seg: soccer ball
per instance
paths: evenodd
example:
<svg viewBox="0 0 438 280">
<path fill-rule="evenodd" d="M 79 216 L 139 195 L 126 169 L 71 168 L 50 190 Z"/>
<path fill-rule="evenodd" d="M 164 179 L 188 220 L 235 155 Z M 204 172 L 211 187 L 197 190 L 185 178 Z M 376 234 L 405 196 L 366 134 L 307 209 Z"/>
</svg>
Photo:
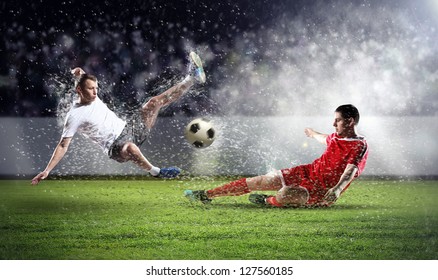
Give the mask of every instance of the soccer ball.
<svg viewBox="0 0 438 280">
<path fill-rule="evenodd" d="M 211 145 L 215 141 L 216 132 L 212 125 L 211 121 L 205 118 L 198 118 L 193 120 L 186 126 L 185 133 L 186 140 L 193 146 L 197 148 L 205 148 Z"/>
</svg>

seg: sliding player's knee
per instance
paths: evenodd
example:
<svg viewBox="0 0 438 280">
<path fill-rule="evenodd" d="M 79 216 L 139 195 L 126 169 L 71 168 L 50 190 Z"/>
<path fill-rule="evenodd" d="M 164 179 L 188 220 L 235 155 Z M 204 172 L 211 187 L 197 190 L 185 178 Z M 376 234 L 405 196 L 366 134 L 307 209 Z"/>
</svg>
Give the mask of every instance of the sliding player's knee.
<svg viewBox="0 0 438 280">
<path fill-rule="evenodd" d="M 278 192 L 276 197 L 278 202 L 286 206 L 297 207 L 302 206 L 306 204 L 309 198 L 309 192 L 304 188 L 299 186 L 297 187 L 285 187 L 283 188 Z"/>
</svg>

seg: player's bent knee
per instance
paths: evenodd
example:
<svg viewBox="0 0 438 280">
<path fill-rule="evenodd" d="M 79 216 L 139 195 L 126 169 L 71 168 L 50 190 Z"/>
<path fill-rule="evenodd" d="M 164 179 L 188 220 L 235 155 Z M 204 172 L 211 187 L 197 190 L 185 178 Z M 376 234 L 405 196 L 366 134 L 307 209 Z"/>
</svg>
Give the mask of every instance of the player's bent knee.
<svg viewBox="0 0 438 280">
<path fill-rule="evenodd" d="M 309 194 L 308 190 L 303 187 L 297 186 L 299 187 L 288 187 L 288 186 L 283 188 L 278 192 L 276 197 L 278 202 L 286 206 L 294 207 L 298 207 L 303 206 L 306 204 L 309 199 Z"/>
<path fill-rule="evenodd" d="M 139 151 L 139 148 L 135 144 L 131 142 L 126 142 L 128 143 L 125 143 L 121 151 L 121 155 L 123 159 L 127 160 L 131 160 Z"/>
</svg>

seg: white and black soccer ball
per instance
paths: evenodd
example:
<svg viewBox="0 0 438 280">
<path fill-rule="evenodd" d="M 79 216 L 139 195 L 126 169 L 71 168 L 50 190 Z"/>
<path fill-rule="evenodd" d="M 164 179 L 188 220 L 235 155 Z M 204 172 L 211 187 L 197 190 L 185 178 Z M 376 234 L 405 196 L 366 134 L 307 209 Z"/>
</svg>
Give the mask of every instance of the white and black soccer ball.
<svg viewBox="0 0 438 280">
<path fill-rule="evenodd" d="M 205 118 L 197 118 L 193 120 L 186 126 L 185 133 L 186 140 L 193 146 L 197 148 L 205 148 L 211 145 L 214 141 L 216 136 L 216 132 L 211 121 Z"/>
</svg>

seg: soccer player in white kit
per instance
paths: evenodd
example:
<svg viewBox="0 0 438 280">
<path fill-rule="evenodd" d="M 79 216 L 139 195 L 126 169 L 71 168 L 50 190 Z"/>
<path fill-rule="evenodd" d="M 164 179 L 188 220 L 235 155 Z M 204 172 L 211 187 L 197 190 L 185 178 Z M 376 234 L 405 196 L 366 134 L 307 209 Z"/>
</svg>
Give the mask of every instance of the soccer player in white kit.
<svg viewBox="0 0 438 280">
<path fill-rule="evenodd" d="M 132 119 L 125 121 L 120 118 L 103 103 L 97 95 L 98 87 L 97 77 L 86 73 L 79 67 L 71 70 L 76 79 L 75 85 L 79 98 L 70 109 L 66 117 L 61 139 L 56 147 L 46 168 L 32 179 L 31 183 L 35 185 L 47 178 L 49 174 L 61 160 L 67 151 L 73 136 L 78 132 L 90 139 L 101 147 L 104 152 L 112 159 L 121 162 L 131 161 L 155 177 L 166 178 L 174 178 L 180 173 L 180 169 L 176 167 L 159 168 L 151 164 L 142 153 L 139 147 L 144 141 L 148 130 L 152 128 L 156 121 L 160 109 L 179 99 L 185 93 L 196 83 L 204 83 L 206 79 L 201 60 L 196 53 L 190 52 L 190 61 L 189 74 L 180 82 L 159 95 L 150 98 L 139 110 Z"/>
</svg>

